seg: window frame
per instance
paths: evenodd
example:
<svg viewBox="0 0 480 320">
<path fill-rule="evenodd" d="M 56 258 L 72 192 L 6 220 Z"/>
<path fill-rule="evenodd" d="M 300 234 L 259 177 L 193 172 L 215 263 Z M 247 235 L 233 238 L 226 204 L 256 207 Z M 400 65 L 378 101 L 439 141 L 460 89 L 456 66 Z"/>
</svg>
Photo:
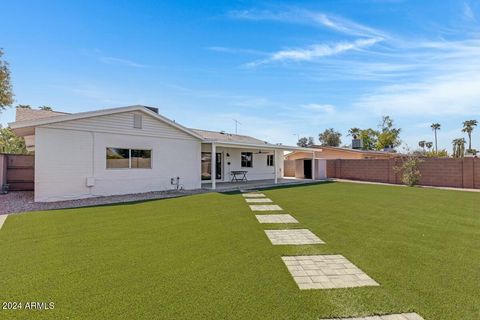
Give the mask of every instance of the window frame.
<svg viewBox="0 0 480 320">
<path fill-rule="evenodd" d="M 153 168 L 153 160 L 152 162 L 153 156 L 153 149 L 128 148 L 122 147 L 105 147 L 106 152 L 106 156 L 105 158 L 106 162 L 105 166 L 106 170 L 132 170 L 130 169 L 137 170 L 149 170 Z M 107 159 L 108 153 L 108 149 L 121 149 L 128 150 L 128 167 L 122 168 L 109 168 L 108 165 L 108 157 Z M 138 151 L 149 151 L 150 153 L 150 166 L 148 167 L 142 168 L 136 167 L 132 167 L 132 152 L 133 150 Z"/>
<path fill-rule="evenodd" d="M 275 166 L 275 158 L 273 154 L 272 155 L 268 154 L 267 157 L 267 165 L 268 167 L 272 167 Z M 271 158 L 271 162 L 270 160 Z"/>
<path fill-rule="evenodd" d="M 241 152 L 241 158 L 240 160 L 241 164 L 241 168 L 253 168 L 253 152 Z M 250 162 L 250 166 L 244 166 L 244 163 L 243 158 L 244 154 L 250 154 L 251 158 L 252 159 L 248 162 Z"/>
</svg>

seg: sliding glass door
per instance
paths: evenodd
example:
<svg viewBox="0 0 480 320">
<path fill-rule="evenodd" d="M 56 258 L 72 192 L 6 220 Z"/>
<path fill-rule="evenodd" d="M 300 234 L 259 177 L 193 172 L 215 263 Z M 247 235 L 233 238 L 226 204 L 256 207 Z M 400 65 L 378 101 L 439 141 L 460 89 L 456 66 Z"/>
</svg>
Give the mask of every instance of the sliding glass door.
<svg viewBox="0 0 480 320">
<path fill-rule="evenodd" d="M 211 160 L 212 162 L 211 152 L 202 152 L 201 157 L 201 172 L 202 180 L 211 180 Z M 216 180 L 221 180 L 222 178 L 222 153 L 216 153 L 215 161 L 216 175 Z"/>
</svg>

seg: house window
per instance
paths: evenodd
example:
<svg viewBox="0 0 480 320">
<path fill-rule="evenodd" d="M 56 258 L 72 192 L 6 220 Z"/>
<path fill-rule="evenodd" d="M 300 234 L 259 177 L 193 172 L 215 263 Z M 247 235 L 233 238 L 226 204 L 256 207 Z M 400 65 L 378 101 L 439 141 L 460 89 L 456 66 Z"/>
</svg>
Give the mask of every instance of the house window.
<svg viewBox="0 0 480 320">
<path fill-rule="evenodd" d="M 108 147 L 110 148 L 106 148 L 106 169 L 113 169 L 144 168 L 151 168 L 151 150 L 131 149 L 114 148 Z"/>
<path fill-rule="evenodd" d="M 151 168 L 151 150 L 144 150 L 132 149 L 131 152 L 131 168 Z"/>
<path fill-rule="evenodd" d="M 267 155 L 267 166 L 274 166 L 274 155 Z"/>
<path fill-rule="evenodd" d="M 250 168 L 254 167 L 253 166 L 253 153 L 251 152 L 242 152 L 241 155 L 241 167 Z"/>
</svg>

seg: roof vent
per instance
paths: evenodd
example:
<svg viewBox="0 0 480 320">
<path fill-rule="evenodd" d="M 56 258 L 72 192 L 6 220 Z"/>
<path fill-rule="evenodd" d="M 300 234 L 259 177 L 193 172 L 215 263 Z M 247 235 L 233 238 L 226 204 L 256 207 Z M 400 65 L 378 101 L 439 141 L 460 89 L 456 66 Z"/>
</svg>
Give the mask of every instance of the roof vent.
<svg viewBox="0 0 480 320">
<path fill-rule="evenodd" d="M 219 131 L 221 132 L 219 133 L 224 135 L 225 133 L 225 131 Z"/>
</svg>

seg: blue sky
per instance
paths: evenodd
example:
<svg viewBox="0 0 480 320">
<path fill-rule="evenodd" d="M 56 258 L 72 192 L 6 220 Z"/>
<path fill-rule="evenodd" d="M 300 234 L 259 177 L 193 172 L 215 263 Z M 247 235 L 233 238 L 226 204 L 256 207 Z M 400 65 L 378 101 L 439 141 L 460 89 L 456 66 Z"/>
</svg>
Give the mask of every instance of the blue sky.
<svg viewBox="0 0 480 320">
<path fill-rule="evenodd" d="M 296 136 L 316 136 L 326 128 L 333 127 L 343 133 L 343 141 L 348 144 L 347 130 L 352 127 L 376 127 L 382 115 L 390 115 L 403 130 L 401 138 L 410 148 L 415 148 L 419 140 L 434 140 L 429 125 L 433 122 L 442 123 L 438 146 L 451 150 L 451 139 L 463 136 L 460 130 L 462 121 L 472 119 L 480 120 L 480 0 L 404 1 L 400 0 L 250 1 L 6 1 L 2 2 L 2 30 L 0 44 L 11 67 L 16 104 L 47 105 L 61 111 L 77 112 L 135 104 L 158 106 L 162 114 L 187 126 L 204 129 L 234 131 L 234 119 L 240 120 L 239 133 L 253 135 L 271 142 L 296 143 Z M 0 115 L 2 123 L 13 121 L 14 109 Z M 473 135 L 473 146 L 480 150 L 480 127 Z"/>
</svg>

